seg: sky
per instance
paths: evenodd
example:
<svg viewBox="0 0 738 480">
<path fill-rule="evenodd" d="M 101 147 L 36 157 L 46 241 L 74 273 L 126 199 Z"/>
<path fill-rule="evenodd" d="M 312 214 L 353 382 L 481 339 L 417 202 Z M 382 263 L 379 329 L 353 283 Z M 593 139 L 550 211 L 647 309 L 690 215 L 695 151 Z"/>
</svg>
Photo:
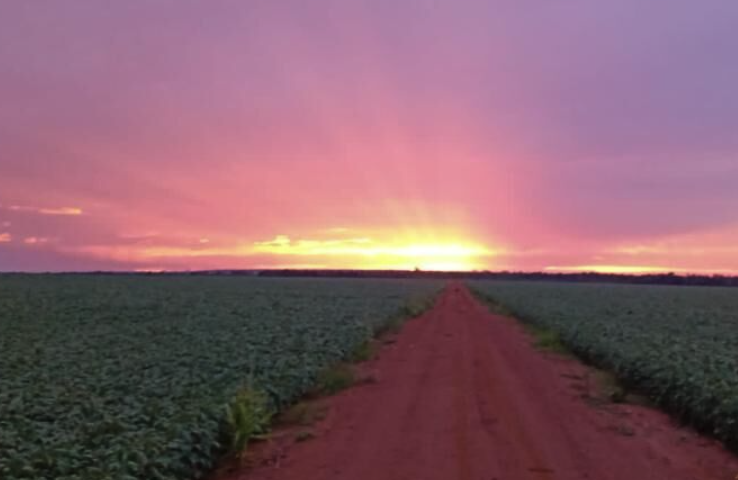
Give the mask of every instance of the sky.
<svg viewBox="0 0 738 480">
<path fill-rule="evenodd" d="M 718 273 L 738 273 L 738 3 L 733 0 L 564 0 L 560 1 L 508 0 L 263 0 L 235 1 L 144 0 L 131 2 L 3 0 L 0 4 L 0 271 L 121 270 L 177 270 L 231 268 L 371 268 Z"/>
</svg>

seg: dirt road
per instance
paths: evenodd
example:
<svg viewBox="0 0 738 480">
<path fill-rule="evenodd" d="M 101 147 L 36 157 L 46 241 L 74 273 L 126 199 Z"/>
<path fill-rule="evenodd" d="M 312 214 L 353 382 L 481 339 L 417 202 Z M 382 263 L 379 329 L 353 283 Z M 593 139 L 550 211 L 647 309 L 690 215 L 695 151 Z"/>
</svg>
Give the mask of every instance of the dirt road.
<svg viewBox="0 0 738 480">
<path fill-rule="evenodd" d="M 366 366 L 377 382 L 356 387 L 329 400 L 329 416 L 315 427 L 316 437 L 306 442 L 292 442 L 272 463 L 231 475 L 231 480 L 495 480 L 626 480 L 734 480 L 738 472 L 738 461 L 715 442 L 673 425 L 665 415 L 647 408 L 628 405 L 594 405 L 582 398 L 587 369 L 575 361 L 535 351 L 526 335 L 514 321 L 488 313 L 461 284 L 451 284 L 431 311 L 407 324 L 395 343 L 384 348 L 379 357 Z"/>
</svg>

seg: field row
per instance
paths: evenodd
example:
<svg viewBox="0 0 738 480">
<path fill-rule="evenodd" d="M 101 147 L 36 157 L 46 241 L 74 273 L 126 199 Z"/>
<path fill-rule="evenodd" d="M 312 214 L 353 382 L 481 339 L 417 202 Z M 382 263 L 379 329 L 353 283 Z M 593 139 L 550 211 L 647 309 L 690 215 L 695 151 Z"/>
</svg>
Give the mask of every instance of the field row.
<svg viewBox="0 0 738 480">
<path fill-rule="evenodd" d="M 311 388 L 320 370 L 345 358 L 389 318 L 398 314 L 410 299 L 429 296 L 441 286 L 434 282 L 390 280 L 326 280 L 171 277 L 166 278 L 67 276 L 40 277 L 0 276 L 0 479 L 92 480 L 115 479 L 201 479 L 226 447 L 224 435 L 225 408 L 245 385 L 266 392 L 273 407 L 284 407 Z"/>
<path fill-rule="evenodd" d="M 729 288 L 643 286 L 545 283 L 541 282 L 489 282 L 471 282 L 471 287 L 484 296 L 507 309 L 522 320 L 557 332 L 566 346 L 580 356 L 596 365 L 613 371 L 630 385 L 648 394 L 659 404 L 688 423 L 710 432 L 733 448 L 738 448 L 738 357 L 735 350 L 738 345 L 738 290 Z"/>
</svg>

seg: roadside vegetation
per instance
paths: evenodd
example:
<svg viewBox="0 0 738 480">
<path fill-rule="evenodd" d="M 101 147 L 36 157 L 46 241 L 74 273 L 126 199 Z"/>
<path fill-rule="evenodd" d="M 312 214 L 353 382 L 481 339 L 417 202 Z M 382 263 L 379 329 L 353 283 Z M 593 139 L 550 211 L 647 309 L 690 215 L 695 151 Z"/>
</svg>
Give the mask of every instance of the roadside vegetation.
<svg viewBox="0 0 738 480">
<path fill-rule="evenodd" d="M 498 312 L 514 316 L 530 327 L 536 345 L 543 349 L 563 352 L 570 351 L 584 361 L 614 375 L 610 380 L 602 380 L 614 401 L 647 401 L 631 392 L 642 392 L 652 402 L 662 407 L 681 421 L 719 438 L 734 450 L 738 450 L 738 357 L 735 352 L 738 341 L 738 291 L 731 288 L 648 286 L 479 281 L 470 283 L 471 288 Z"/>
</svg>

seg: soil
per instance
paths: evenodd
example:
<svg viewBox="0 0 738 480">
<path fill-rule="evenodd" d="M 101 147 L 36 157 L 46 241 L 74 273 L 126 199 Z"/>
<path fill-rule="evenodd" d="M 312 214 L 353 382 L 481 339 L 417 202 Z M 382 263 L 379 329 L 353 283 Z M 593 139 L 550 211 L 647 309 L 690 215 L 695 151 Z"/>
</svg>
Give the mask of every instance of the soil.
<svg viewBox="0 0 738 480">
<path fill-rule="evenodd" d="M 374 380 L 319 401 L 325 416 L 312 425 L 277 429 L 272 440 L 252 447 L 248 463 L 217 476 L 223 480 L 574 480 L 735 480 L 738 476 L 738 460 L 718 443 L 674 423 L 667 415 L 645 406 L 608 403 L 598 392 L 591 370 L 572 358 L 537 351 L 517 321 L 491 313 L 460 283 L 448 286 L 431 311 L 407 323 L 400 334 L 384 344 L 376 358 L 359 366 L 362 375 Z"/>
</svg>

